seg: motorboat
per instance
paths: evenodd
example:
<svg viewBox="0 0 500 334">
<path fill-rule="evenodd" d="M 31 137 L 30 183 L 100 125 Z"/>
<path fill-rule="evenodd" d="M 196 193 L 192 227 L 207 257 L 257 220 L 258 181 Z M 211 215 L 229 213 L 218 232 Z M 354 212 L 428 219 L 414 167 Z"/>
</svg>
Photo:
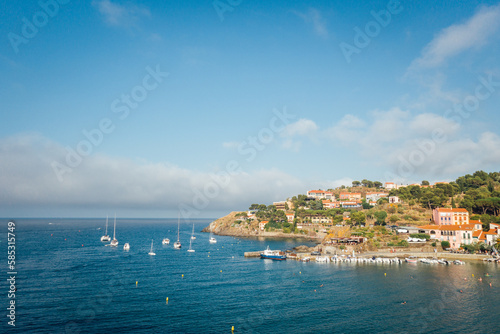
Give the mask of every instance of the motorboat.
<svg viewBox="0 0 500 334">
<path fill-rule="evenodd" d="M 260 253 L 260 257 L 263 259 L 280 260 L 286 260 L 286 254 L 283 252 L 279 250 L 271 250 L 268 245 L 267 249 Z"/>
</svg>

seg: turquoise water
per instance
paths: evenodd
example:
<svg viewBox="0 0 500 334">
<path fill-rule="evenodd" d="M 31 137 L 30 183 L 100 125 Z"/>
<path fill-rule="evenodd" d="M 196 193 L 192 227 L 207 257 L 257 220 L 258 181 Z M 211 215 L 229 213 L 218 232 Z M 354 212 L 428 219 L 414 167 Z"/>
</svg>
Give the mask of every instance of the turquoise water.
<svg viewBox="0 0 500 334">
<path fill-rule="evenodd" d="M 181 223 L 180 239 L 183 245 L 182 250 L 174 250 L 172 245 L 177 237 L 177 220 L 117 220 L 117 238 L 120 243 L 118 248 L 105 247 L 99 240 L 104 231 L 104 220 L 83 219 L 16 220 L 16 329 L 7 324 L 8 318 L 4 316 L 1 328 L 26 333 L 230 333 L 233 325 L 236 333 L 498 333 L 500 323 L 494 315 L 499 306 L 500 278 L 497 265 L 479 263 L 454 266 L 411 264 L 391 265 L 315 263 L 303 263 L 295 261 L 274 261 L 242 257 L 245 251 L 261 250 L 269 246 L 273 249 L 287 249 L 307 241 L 260 240 L 217 236 L 217 244 L 208 244 L 209 234 L 198 232 L 212 220 L 195 220 L 195 253 L 187 253 L 192 227 L 191 223 Z M 7 249 L 7 219 L 0 237 L 3 248 Z M 8 305 L 6 280 L 2 280 L 4 295 L 4 311 Z M 155 242 L 156 257 L 148 256 L 152 238 Z M 169 236 L 171 244 L 163 247 L 160 240 Z M 130 251 L 123 251 L 124 242 L 130 242 Z M 6 258 L 2 270 L 7 279 Z M 109 231 L 112 236 L 112 218 Z"/>
</svg>

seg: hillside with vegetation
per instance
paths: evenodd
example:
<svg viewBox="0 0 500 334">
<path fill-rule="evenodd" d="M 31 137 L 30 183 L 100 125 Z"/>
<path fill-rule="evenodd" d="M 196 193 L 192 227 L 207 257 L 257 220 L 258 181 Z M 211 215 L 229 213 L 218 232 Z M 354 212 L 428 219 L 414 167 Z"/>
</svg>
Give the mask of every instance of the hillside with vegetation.
<svg viewBox="0 0 500 334">
<path fill-rule="evenodd" d="M 483 171 L 477 171 L 473 175 L 468 174 L 448 183 L 442 182 L 431 185 L 425 180 L 418 185 L 400 186 L 396 189 L 384 190 L 382 182 L 366 180 L 355 181 L 349 186 L 343 186 L 333 189 L 327 189 L 338 199 L 341 193 L 361 193 L 362 200 L 359 208 L 324 208 L 322 200 L 309 197 L 303 193 L 287 199 L 284 209 L 277 209 L 276 205 L 251 204 L 247 211 L 235 212 L 221 220 L 224 224 L 213 223 L 206 229 L 221 234 L 240 235 L 263 235 L 269 232 L 275 232 L 292 237 L 299 236 L 321 237 L 338 235 L 338 227 L 349 227 L 348 233 L 342 232 L 346 236 L 354 235 L 367 237 L 371 240 L 388 246 L 397 245 L 404 246 L 403 240 L 382 226 L 388 225 L 419 226 L 431 224 L 432 210 L 439 207 L 450 208 L 465 208 L 469 212 L 471 220 L 481 220 L 484 230 L 489 230 L 489 223 L 500 223 L 500 172 L 487 173 Z M 398 196 L 400 203 L 389 203 L 388 197 L 382 197 L 375 203 L 370 204 L 365 199 L 367 193 L 385 191 L 390 196 Z M 287 218 L 287 214 L 293 216 L 293 221 Z"/>
</svg>

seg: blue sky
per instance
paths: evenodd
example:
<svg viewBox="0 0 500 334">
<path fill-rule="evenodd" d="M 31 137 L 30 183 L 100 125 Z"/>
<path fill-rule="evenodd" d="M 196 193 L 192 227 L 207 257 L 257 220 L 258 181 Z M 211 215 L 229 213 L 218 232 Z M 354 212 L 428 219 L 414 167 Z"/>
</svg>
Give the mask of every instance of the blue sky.
<svg viewBox="0 0 500 334">
<path fill-rule="evenodd" d="M 180 209 L 185 217 L 216 217 L 233 210 L 243 210 L 253 203 L 269 203 L 317 188 L 326 189 L 364 179 L 405 183 L 447 180 L 478 170 L 497 171 L 500 164 L 500 62 L 500 4 L 495 1 L 467 1 L 456 4 L 443 1 L 346 3 L 341 1 L 201 1 L 173 2 L 98 0 L 85 2 L 48 0 L 16 2 L 2 1 L 0 37 L 0 102 L 2 119 L 0 126 L 0 217 L 69 216 L 97 217 L 113 212 L 132 217 L 175 217 Z"/>
</svg>

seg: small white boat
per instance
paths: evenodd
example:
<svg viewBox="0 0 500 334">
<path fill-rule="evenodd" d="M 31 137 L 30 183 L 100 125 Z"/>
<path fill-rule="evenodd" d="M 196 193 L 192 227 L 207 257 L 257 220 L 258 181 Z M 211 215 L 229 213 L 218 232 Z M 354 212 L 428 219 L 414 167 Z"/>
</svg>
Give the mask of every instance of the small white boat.
<svg viewBox="0 0 500 334">
<path fill-rule="evenodd" d="M 106 229 L 105 234 L 101 237 L 101 241 L 103 242 L 107 242 L 111 240 L 110 236 L 106 233 L 109 233 L 107 232 L 108 226 L 108 217 L 107 215 L 106 222 Z"/>
<path fill-rule="evenodd" d="M 217 241 L 213 236 L 211 233 L 209 240 L 209 243 L 213 243 L 211 244 L 217 243 Z"/>
<path fill-rule="evenodd" d="M 129 243 L 125 243 L 123 249 L 127 251 L 130 250 L 130 246 Z"/>
<path fill-rule="evenodd" d="M 417 257 L 413 256 L 409 256 L 411 257 L 405 258 L 405 261 L 408 263 L 414 263 L 416 264 L 418 260 Z"/>
<path fill-rule="evenodd" d="M 110 246 L 115 247 L 119 246 L 118 245 L 118 240 L 116 238 L 116 215 L 115 213 L 114 222 L 114 231 L 113 238 L 110 243 Z"/>
<path fill-rule="evenodd" d="M 192 231 L 191 240 L 195 240 L 196 238 L 194 235 L 194 224 L 193 222 L 193 227 Z"/>
<path fill-rule="evenodd" d="M 164 245 L 168 245 L 170 243 L 170 239 L 166 238 L 165 237 L 162 241 L 163 246 Z"/>
<path fill-rule="evenodd" d="M 327 256 L 317 256 L 316 258 L 316 262 L 323 262 L 328 263 L 330 262 L 330 258 Z"/>
<path fill-rule="evenodd" d="M 179 238 L 180 222 L 180 216 L 179 214 L 178 221 L 178 237 L 176 242 L 174 242 L 174 247 L 175 249 L 179 249 L 181 248 L 181 244 Z"/>
<path fill-rule="evenodd" d="M 463 265 L 466 263 L 463 261 L 459 260 L 455 260 L 452 262 L 456 265 Z"/>
<path fill-rule="evenodd" d="M 149 253 L 148 254 L 148 255 L 153 256 L 154 256 L 157 254 L 153 252 L 153 240 L 152 238 L 151 248 Z"/>
<path fill-rule="evenodd" d="M 193 230 L 192 235 L 190 239 L 190 242 L 188 252 L 195 252 L 194 248 L 193 250 L 192 247 L 192 241 L 197 238 L 192 238 L 194 237 L 193 233 L 194 235 L 194 223 L 193 225 Z"/>
<path fill-rule="evenodd" d="M 191 238 L 189 247 L 188 252 L 195 252 L 194 248 L 193 250 L 192 247 L 192 240 Z"/>
</svg>

